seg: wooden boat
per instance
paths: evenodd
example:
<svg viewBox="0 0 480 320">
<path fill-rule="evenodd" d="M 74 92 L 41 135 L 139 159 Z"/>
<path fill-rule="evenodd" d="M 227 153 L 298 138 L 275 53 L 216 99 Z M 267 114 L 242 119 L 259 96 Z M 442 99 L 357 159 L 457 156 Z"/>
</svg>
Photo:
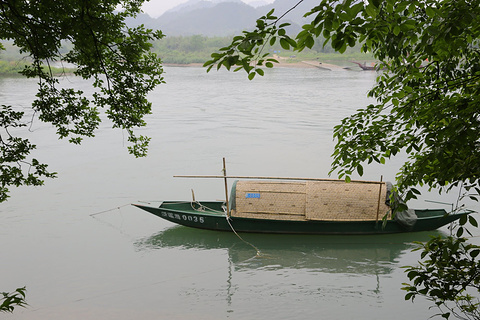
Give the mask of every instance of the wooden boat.
<svg viewBox="0 0 480 320">
<path fill-rule="evenodd" d="M 425 231 L 434 230 L 457 220 L 471 212 L 467 210 L 461 213 L 449 214 L 443 209 L 410 210 L 408 220 L 400 219 L 401 213 L 396 213 L 392 219 L 387 186 L 384 182 L 359 181 L 346 183 L 340 180 L 274 181 L 256 180 L 252 181 L 235 181 L 232 187 L 230 198 L 225 201 L 164 201 L 159 207 L 140 204 L 133 205 L 173 223 L 189 227 L 213 230 L 241 232 L 295 234 L 380 234 Z"/>
</svg>

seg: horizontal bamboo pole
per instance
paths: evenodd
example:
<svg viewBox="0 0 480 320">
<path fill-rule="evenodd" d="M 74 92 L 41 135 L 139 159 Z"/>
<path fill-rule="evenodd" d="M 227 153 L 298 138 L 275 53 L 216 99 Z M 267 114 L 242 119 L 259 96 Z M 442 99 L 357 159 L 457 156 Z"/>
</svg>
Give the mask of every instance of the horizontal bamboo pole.
<svg viewBox="0 0 480 320">
<path fill-rule="evenodd" d="M 181 178 L 220 178 L 225 179 L 223 178 L 238 179 L 246 179 L 269 180 L 282 180 L 305 181 L 315 181 L 336 182 L 345 182 L 345 180 L 337 179 L 313 178 L 305 178 L 283 177 L 276 177 L 254 176 L 234 176 L 212 175 L 175 175 L 172 177 Z M 351 180 L 351 182 L 359 183 L 372 184 L 382 184 L 385 182 L 379 181 L 353 180 Z"/>
</svg>

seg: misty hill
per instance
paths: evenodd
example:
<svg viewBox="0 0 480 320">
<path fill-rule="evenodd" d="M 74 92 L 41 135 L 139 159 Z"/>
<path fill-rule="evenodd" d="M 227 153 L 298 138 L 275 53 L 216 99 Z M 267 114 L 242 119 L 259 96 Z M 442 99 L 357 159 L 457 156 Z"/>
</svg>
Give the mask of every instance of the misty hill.
<svg viewBox="0 0 480 320">
<path fill-rule="evenodd" d="M 200 34 L 208 36 L 225 36 L 232 35 L 246 28 L 250 28 L 254 26 L 258 15 L 256 9 L 240 1 L 238 2 L 223 2 L 210 7 L 203 7 L 191 10 L 187 8 L 179 11 L 167 12 L 157 19 L 157 28 L 162 30 L 166 35 L 191 35 Z"/>
<path fill-rule="evenodd" d="M 210 8 L 215 6 L 220 3 L 224 2 L 243 3 L 241 0 L 190 0 L 185 3 L 178 5 L 175 7 L 167 11 L 168 13 L 182 11 L 184 12 L 189 11 L 193 11 L 199 9 Z"/>
<path fill-rule="evenodd" d="M 257 8 L 246 4 L 239 0 L 217 0 L 213 1 L 201 0 L 191 0 L 188 2 L 180 5 L 166 12 L 161 16 L 155 19 L 145 14 L 141 14 L 134 21 L 130 20 L 127 22 L 132 25 L 144 24 L 147 28 L 160 29 L 168 36 L 191 35 L 220 36 L 231 36 L 235 34 L 239 34 L 241 31 L 255 27 L 255 22 L 260 16 L 264 15 L 273 8 L 275 8 L 275 14 L 279 16 L 291 8 L 297 2 L 290 0 L 277 0 L 272 4 L 257 7 Z M 302 17 L 305 12 L 317 4 L 318 0 L 305 0 L 296 9 L 292 11 L 285 17 L 283 21 L 292 23 L 291 32 L 295 32 L 301 29 L 299 27 L 307 21 Z"/>
</svg>

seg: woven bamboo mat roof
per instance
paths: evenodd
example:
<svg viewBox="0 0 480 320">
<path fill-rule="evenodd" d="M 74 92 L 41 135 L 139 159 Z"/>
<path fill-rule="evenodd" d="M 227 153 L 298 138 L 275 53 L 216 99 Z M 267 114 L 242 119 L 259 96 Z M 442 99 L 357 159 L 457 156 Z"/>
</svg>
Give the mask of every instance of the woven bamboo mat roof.
<svg viewBox="0 0 480 320">
<path fill-rule="evenodd" d="M 342 181 L 287 181 L 237 181 L 235 188 L 235 205 L 232 211 L 232 217 L 246 217 L 263 219 L 292 220 L 361 221 L 381 219 L 390 209 L 385 204 L 387 190 L 384 182 L 379 184 L 355 182 L 346 183 Z"/>
</svg>

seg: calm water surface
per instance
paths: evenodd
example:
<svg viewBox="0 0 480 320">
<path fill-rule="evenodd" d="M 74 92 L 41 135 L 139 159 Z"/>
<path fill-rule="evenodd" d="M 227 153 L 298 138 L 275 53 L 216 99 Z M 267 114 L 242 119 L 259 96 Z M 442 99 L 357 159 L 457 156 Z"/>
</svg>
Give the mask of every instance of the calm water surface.
<svg viewBox="0 0 480 320">
<path fill-rule="evenodd" d="M 261 254 L 233 234 L 189 229 L 159 219 L 129 205 L 136 201 L 189 200 L 193 188 L 197 199 L 220 200 L 224 194 L 222 181 L 172 178 L 179 174 L 221 174 L 222 157 L 226 157 L 228 174 L 236 175 L 327 177 L 333 147 L 332 128 L 353 111 L 368 104 L 365 94 L 373 85 L 376 73 L 344 71 L 332 72 L 310 69 L 278 69 L 250 83 L 244 75 L 222 72 L 207 74 L 200 68 L 166 68 L 166 83 L 151 94 L 155 112 L 148 118 L 149 126 L 140 132 L 153 138 L 148 159 L 135 159 L 126 153 L 126 135 L 103 124 L 95 139 L 86 140 L 82 146 L 73 146 L 56 138 L 53 129 L 35 120 L 28 136 L 38 147 L 35 157 L 50 164 L 51 170 L 59 172 L 59 179 L 47 181 L 43 188 L 16 188 L 7 203 L 1 204 L 0 243 L 2 258 L 0 265 L 0 291 L 11 291 L 20 286 L 27 286 L 29 308 L 17 310 L 13 315 L 2 315 L 5 319 L 54 320 L 75 319 L 336 319 L 426 319 L 433 314 L 428 302 L 418 299 L 414 304 L 404 301 L 401 283 L 407 281 L 401 266 L 415 263 L 419 256 L 411 251 L 411 242 L 427 240 L 429 233 L 386 236 L 296 236 L 244 234 L 243 238 L 258 248 Z M 35 96 L 35 81 L 14 78 L 0 80 L 0 97 L 3 103 L 27 109 Z M 393 180 L 400 159 L 382 167 L 374 166 L 367 168 L 364 178 Z M 74 78 L 65 78 L 63 83 L 88 91 L 89 85 Z M 433 194 L 428 199 L 452 202 L 454 197 L 443 197 Z M 419 201 L 417 206 L 426 207 L 430 205 Z M 447 233 L 446 229 L 431 234 Z"/>
</svg>

